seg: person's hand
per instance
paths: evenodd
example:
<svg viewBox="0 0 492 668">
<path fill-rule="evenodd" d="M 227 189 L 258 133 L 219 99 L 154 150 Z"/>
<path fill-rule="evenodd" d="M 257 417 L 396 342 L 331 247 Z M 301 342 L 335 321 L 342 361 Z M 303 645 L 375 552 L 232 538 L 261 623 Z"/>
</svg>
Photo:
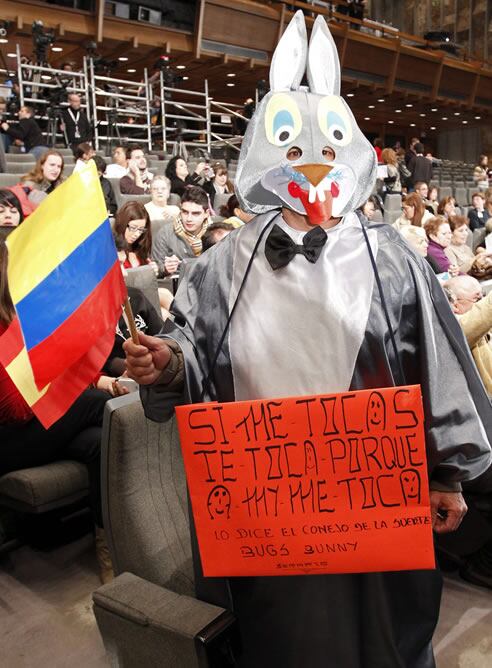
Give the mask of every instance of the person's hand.
<svg viewBox="0 0 492 668">
<path fill-rule="evenodd" d="M 443 492 L 430 490 L 430 501 L 432 525 L 434 531 L 439 534 L 454 531 L 458 528 L 462 520 L 468 509 L 461 493 L 457 492 Z"/>
<path fill-rule="evenodd" d="M 164 264 L 165 272 L 170 275 L 176 273 L 180 264 L 180 260 L 175 255 L 168 257 L 167 255 L 164 260 Z"/>
<path fill-rule="evenodd" d="M 137 174 L 139 173 L 138 165 L 134 159 L 130 159 L 128 162 L 128 167 L 129 171 L 136 175 Z"/>
<path fill-rule="evenodd" d="M 457 265 L 453 263 L 449 265 L 448 272 L 450 275 L 451 276 L 456 276 L 460 273 L 458 265 Z"/>
<path fill-rule="evenodd" d="M 116 378 L 111 377 L 102 375 L 98 380 L 96 386 L 99 389 L 107 391 L 112 397 L 116 397 L 124 395 L 129 393 L 129 389 L 125 387 L 118 383 Z"/>
<path fill-rule="evenodd" d="M 64 123 L 62 121 L 60 124 L 60 130 L 63 132 L 65 132 L 66 127 Z"/>
<path fill-rule="evenodd" d="M 135 344 L 131 339 L 127 339 L 123 345 L 126 357 L 127 369 L 127 375 L 141 385 L 148 385 L 154 383 L 159 377 L 168 364 L 171 357 L 171 350 L 165 340 L 156 337 L 145 335 L 139 331 L 139 345 Z"/>
<path fill-rule="evenodd" d="M 3 122 L 1 123 L 1 127 L 4 131 L 8 131 L 9 127 L 9 126 L 7 122 Z"/>
</svg>

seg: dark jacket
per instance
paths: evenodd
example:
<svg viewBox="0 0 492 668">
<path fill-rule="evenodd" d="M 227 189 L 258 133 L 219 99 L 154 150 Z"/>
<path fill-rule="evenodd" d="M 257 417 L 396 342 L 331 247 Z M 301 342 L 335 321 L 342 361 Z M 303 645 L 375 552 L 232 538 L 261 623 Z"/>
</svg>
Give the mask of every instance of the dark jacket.
<svg viewBox="0 0 492 668">
<path fill-rule="evenodd" d="M 101 176 L 100 179 L 101 186 L 104 196 L 108 212 L 114 215 L 116 213 L 117 207 L 116 201 L 114 193 L 111 182 L 103 176 Z"/>
<path fill-rule="evenodd" d="M 489 214 L 488 214 L 487 210 L 483 210 L 479 216 L 477 209 L 473 208 L 468 211 L 468 217 L 470 224 L 470 229 L 473 231 L 484 227 L 489 218 Z"/>
<path fill-rule="evenodd" d="M 429 183 L 432 177 L 432 162 L 422 155 L 417 155 L 413 161 L 411 161 L 409 168 L 412 174 L 412 179 L 413 185 L 419 181 Z"/>
<path fill-rule="evenodd" d="M 9 128 L 6 132 L 11 138 L 15 140 L 17 139 L 22 140 L 27 151 L 29 151 L 33 148 L 39 146 L 45 146 L 46 143 L 42 135 L 40 127 L 34 118 L 26 118 L 19 120 L 18 125 L 9 126 Z"/>
<path fill-rule="evenodd" d="M 77 118 L 77 114 L 79 114 L 78 123 L 79 137 L 76 137 L 76 124 L 69 112 L 70 107 L 69 107 L 62 110 L 61 114 L 66 131 L 68 143 L 78 145 L 78 144 L 91 141 L 93 135 L 92 128 L 85 111 L 83 109 L 75 110 L 71 110 L 74 117 Z"/>
<path fill-rule="evenodd" d="M 198 174 L 194 173 L 188 175 L 184 181 L 180 178 L 176 177 L 170 179 L 171 184 L 171 188 L 170 192 L 179 195 L 181 198 L 184 193 L 187 186 L 200 186 L 202 179 Z"/>
</svg>

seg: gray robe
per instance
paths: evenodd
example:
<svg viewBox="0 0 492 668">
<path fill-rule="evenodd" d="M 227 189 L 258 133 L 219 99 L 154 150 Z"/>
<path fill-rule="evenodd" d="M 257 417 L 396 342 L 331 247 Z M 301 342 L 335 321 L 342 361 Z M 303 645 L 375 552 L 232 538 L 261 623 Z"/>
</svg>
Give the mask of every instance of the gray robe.
<svg viewBox="0 0 492 668">
<path fill-rule="evenodd" d="M 233 610 L 239 619 L 244 650 L 237 665 L 258 668 L 432 668 L 434 662 L 431 641 L 439 612 L 441 583 L 438 571 L 413 571 L 386 573 L 219 579 L 203 577 L 193 530 L 197 597 Z M 394 356 L 378 289 L 374 287 L 365 334 L 356 361 L 350 389 L 356 390 L 406 384 L 421 384 L 424 401 L 426 441 L 430 481 L 452 487 L 477 476 L 491 464 L 492 407 L 475 368 L 465 339 L 442 291 L 426 262 L 412 252 L 397 232 L 387 225 L 370 225 L 378 233 L 377 265 L 404 376 Z M 200 401 L 202 388 L 229 315 L 236 243 L 240 243 L 242 230 L 236 230 L 190 265 L 173 304 L 175 322 L 166 335 L 179 343 L 185 357 L 186 387 L 183 393 L 173 393 L 160 386 L 140 387 L 146 416 L 159 422 L 169 418 L 176 404 Z M 234 401 L 235 395 L 228 339 L 226 335 L 204 400 Z M 259 234 L 272 218 L 272 213 L 259 216 L 251 223 Z M 319 348 L 321 342 L 309 340 L 309 331 L 299 344 Z M 260 318 L 262 314 L 251 312 L 251 318 Z"/>
</svg>

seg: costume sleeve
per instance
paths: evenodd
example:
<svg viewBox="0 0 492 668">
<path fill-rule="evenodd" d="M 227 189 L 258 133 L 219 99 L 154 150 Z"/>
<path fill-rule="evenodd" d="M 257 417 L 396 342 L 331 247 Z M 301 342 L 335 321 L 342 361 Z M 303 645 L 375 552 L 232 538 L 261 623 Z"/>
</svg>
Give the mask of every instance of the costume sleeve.
<svg viewBox="0 0 492 668">
<path fill-rule="evenodd" d="M 490 403 L 459 325 L 437 280 L 425 263 L 416 268 L 410 260 L 416 288 L 419 322 L 420 374 L 425 416 L 426 441 L 430 479 L 447 486 L 477 477 L 492 463 L 492 456 L 489 439 L 492 435 L 492 413 Z"/>
<path fill-rule="evenodd" d="M 489 292 L 485 298 L 474 304 L 472 308 L 466 313 L 458 317 L 459 321 L 467 340 L 469 347 L 473 348 L 479 341 L 485 335 L 492 329 L 492 292 Z"/>
<path fill-rule="evenodd" d="M 204 374 L 200 368 L 194 336 L 194 326 L 200 299 L 200 287 L 206 267 L 204 263 L 195 262 L 187 274 L 187 280 L 182 282 L 171 308 L 171 313 L 174 317 L 174 322 L 166 321 L 162 333 L 158 336 L 167 340 L 173 351 L 170 363 L 156 383 L 148 386 L 140 386 L 140 394 L 145 414 L 148 418 L 158 422 L 164 422 L 172 417 L 175 406 L 190 402 L 190 397 L 200 396 Z M 184 371 L 184 359 L 186 359 L 186 375 Z"/>
</svg>

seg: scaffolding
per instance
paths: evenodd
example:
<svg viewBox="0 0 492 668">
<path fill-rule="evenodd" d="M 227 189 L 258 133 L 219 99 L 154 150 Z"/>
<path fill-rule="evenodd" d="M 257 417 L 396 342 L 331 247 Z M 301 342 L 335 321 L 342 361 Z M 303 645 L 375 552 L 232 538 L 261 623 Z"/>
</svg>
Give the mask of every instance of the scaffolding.
<svg viewBox="0 0 492 668">
<path fill-rule="evenodd" d="M 84 57 L 82 71 L 65 71 L 48 66 L 23 62 L 17 45 L 17 74 L 20 91 L 19 96 L 21 105 L 27 104 L 33 106 L 48 143 L 59 145 L 67 143 L 61 128 L 61 111 L 69 105 L 65 97 L 71 93 L 80 94 L 82 102 L 81 106 L 93 127 L 94 146 L 96 150 L 106 149 L 109 155 L 114 144 L 136 142 L 149 152 L 162 151 L 166 154 L 210 158 L 212 150 L 230 149 L 233 153 L 238 152 L 242 139 L 242 133 L 248 121 L 241 113 L 241 106 L 226 102 L 219 102 L 209 96 L 208 81 L 204 81 L 203 90 L 191 90 L 166 84 L 163 70 L 149 78 L 147 69 L 141 82 L 116 78 L 107 73 L 99 73 L 93 58 Z"/>
</svg>

